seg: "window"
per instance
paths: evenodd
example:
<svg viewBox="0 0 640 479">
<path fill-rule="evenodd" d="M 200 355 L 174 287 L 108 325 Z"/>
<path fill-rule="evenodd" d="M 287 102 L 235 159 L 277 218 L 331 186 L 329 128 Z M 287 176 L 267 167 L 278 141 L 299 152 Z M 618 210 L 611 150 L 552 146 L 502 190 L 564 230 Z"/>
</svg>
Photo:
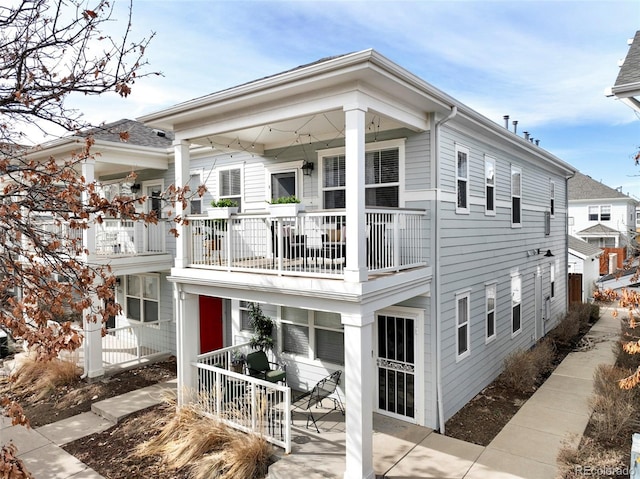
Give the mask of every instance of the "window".
<svg viewBox="0 0 640 479">
<path fill-rule="evenodd" d="M 400 174 L 400 147 L 395 147 L 366 151 L 365 156 L 365 202 L 367 206 L 376 207 L 398 207 L 400 203 L 399 196 Z M 323 179 L 322 184 L 324 209 L 346 208 L 345 187 L 346 182 L 345 159 L 344 154 L 322 157 L 322 169 Z"/>
<path fill-rule="evenodd" d="M 203 202 L 202 197 L 197 194 L 198 188 L 202 183 L 201 177 L 200 173 L 193 173 L 190 175 L 189 184 L 190 190 L 193 195 L 190 201 L 190 214 L 200 214 L 204 212 L 202 205 Z"/>
<path fill-rule="evenodd" d="M 549 236 L 551 232 L 551 214 L 549 211 L 545 211 L 544 214 L 544 232 L 545 236 Z"/>
<path fill-rule="evenodd" d="M 521 170 L 513 166 L 511 172 L 511 177 L 512 219 L 512 226 L 521 226 L 521 199 L 522 177 Z"/>
<path fill-rule="evenodd" d="M 240 329 L 243 331 L 253 331 L 253 327 L 251 323 L 251 319 L 249 315 L 249 301 L 239 301 L 240 323 Z"/>
<path fill-rule="evenodd" d="M 286 171 L 288 172 L 273 173 L 271 176 L 271 191 L 272 199 L 289 196 L 298 195 L 296 187 L 296 171 Z"/>
<path fill-rule="evenodd" d="M 598 206 L 597 205 L 593 206 L 588 206 L 588 213 L 589 221 L 611 221 L 611 205 L 602 205 Z"/>
<path fill-rule="evenodd" d="M 485 157 L 485 214 L 490 215 L 495 215 L 495 160 L 489 157 Z"/>
<path fill-rule="evenodd" d="M 237 203 L 241 212 L 242 189 L 241 171 L 240 167 L 235 169 L 228 169 L 219 171 L 219 198 L 227 198 L 237 202 Z"/>
<path fill-rule="evenodd" d="M 455 155 L 456 153 L 456 195 L 457 197 L 456 212 L 461 213 L 469 213 L 468 200 L 468 159 L 469 153 L 468 149 L 462 147 L 456 146 Z"/>
<path fill-rule="evenodd" d="M 321 360 L 336 364 L 344 364 L 344 335 L 340 314 L 315 311 L 286 307 L 281 307 L 282 352 L 304 357 L 313 360 Z"/>
<path fill-rule="evenodd" d="M 132 275 L 126 276 L 126 314 L 129 319 L 144 322 L 155 322 L 159 320 L 159 297 L 160 279 L 158 275 L 148 274 L 143 274 L 139 275 Z"/>
<path fill-rule="evenodd" d="M 496 336 L 496 317 L 495 319 L 496 302 L 497 286 L 494 282 L 494 284 L 485 285 L 485 294 L 486 324 L 486 340 L 488 341 L 494 339 Z"/>
<path fill-rule="evenodd" d="M 470 292 L 465 292 L 456 294 L 456 301 L 457 305 L 456 314 L 457 336 L 456 337 L 457 359 L 461 359 L 469 355 L 470 351 L 470 330 L 469 326 L 470 310 Z"/>
<path fill-rule="evenodd" d="M 555 264 L 552 263 L 550 266 L 550 297 L 553 298 L 555 297 Z"/>
<path fill-rule="evenodd" d="M 512 335 L 517 334 L 521 329 L 521 278 L 519 274 L 516 274 L 511 277 L 511 287 L 512 309 Z"/>
<path fill-rule="evenodd" d="M 550 183 L 550 214 L 552 218 L 555 217 L 555 184 L 552 180 Z"/>
</svg>

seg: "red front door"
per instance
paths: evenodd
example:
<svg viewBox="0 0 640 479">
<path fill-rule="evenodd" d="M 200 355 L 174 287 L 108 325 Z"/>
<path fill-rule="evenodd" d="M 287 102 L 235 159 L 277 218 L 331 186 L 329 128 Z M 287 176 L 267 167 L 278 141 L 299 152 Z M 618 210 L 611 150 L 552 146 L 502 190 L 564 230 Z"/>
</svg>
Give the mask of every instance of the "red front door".
<svg viewBox="0 0 640 479">
<path fill-rule="evenodd" d="M 223 339 L 223 316 L 222 299 L 213 297 L 203 296 L 199 296 L 200 322 L 200 354 L 219 349 L 224 346 Z"/>
</svg>

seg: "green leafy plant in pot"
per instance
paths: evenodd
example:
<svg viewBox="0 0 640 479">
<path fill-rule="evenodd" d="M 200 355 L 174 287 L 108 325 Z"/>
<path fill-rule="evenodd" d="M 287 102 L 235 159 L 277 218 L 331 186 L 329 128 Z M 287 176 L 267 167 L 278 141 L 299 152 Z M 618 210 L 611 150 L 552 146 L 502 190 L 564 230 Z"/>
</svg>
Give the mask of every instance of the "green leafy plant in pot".
<svg viewBox="0 0 640 479">
<path fill-rule="evenodd" d="M 272 319 L 264 314 L 259 304 L 255 303 L 249 303 L 249 316 L 251 324 L 254 330 L 254 334 L 250 340 L 250 347 L 263 351 L 270 351 L 273 347 L 273 339 L 272 335 L 273 331 L 274 323 Z"/>
</svg>

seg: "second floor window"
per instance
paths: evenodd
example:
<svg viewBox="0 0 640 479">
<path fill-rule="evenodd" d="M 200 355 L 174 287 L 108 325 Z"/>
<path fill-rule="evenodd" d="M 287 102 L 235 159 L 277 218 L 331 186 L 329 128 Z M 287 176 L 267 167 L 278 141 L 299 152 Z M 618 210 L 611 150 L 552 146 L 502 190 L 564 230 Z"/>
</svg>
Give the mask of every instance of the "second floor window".
<svg viewBox="0 0 640 479">
<path fill-rule="evenodd" d="M 495 159 L 487 157 L 485 159 L 485 213 L 489 215 L 495 214 Z"/>
<path fill-rule="evenodd" d="M 589 221 L 611 221 L 611 205 L 592 205 L 588 207 L 588 217 Z"/>
<path fill-rule="evenodd" d="M 456 208 L 456 212 L 463 213 L 468 213 L 469 209 L 468 200 L 468 161 L 469 151 L 465 148 L 457 146 L 456 149 L 456 193 L 457 199 Z"/>
<path fill-rule="evenodd" d="M 365 202 L 368 207 L 398 207 L 400 202 L 399 198 L 400 176 L 400 148 L 386 148 L 367 151 L 365 155 Z M 325 209 L 346 208 L 346 178 L 345 163 L 346 159 L 344 154 L 322 157 L 322 176 L 323 204 Z"/>
<path fill-rule="evenodd" d="M 241 170 L 240 168 L 221 170 L 219 173 L 219 198 L 226 198 L 237 202 L 238 206 L 241 207 L 242 193 Z"/>
<path fill-rule="evenodd" d="M 522 174 L 520 169 L 512 166 L 511 177 L 511 187 L 512 209 L 512 226 L 521 226 L 521 216 L 522 208 L 521 201 L 522 177 L 521 179 Z"/>
</svg>

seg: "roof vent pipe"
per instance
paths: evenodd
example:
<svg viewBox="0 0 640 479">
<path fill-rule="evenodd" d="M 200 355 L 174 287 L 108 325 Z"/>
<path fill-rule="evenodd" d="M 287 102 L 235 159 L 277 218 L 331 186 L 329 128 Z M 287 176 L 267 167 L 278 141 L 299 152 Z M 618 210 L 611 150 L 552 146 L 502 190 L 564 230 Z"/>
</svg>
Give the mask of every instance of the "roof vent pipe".
<svg viewBox="0 0 640 479">
<path fill-rule="evenodd" d="M 536 146 L 540 146 L 539 145 L 540 140 L 538 139 L 536 139 L 535 142 Z"/>
<path fill-rule="evenodd" d="M 529 140 L 529 132 L 526 131 L 522 132 L 524 133 L 524 138 L 525 140 Z"/>
<path fill-rule="evenodd" d="M 505 122 L 505 128 L 508 129 L 509 127 L 509 115 L 504 115 L 503 118 Z"/>
<path fill-rule="evenodd" d="M 513 128 L 513 131 L 516 135 L 517 134 L 517 130 L 518 120 L 513 120 L 512 122 L 514 130 Z"/>
</svg>

